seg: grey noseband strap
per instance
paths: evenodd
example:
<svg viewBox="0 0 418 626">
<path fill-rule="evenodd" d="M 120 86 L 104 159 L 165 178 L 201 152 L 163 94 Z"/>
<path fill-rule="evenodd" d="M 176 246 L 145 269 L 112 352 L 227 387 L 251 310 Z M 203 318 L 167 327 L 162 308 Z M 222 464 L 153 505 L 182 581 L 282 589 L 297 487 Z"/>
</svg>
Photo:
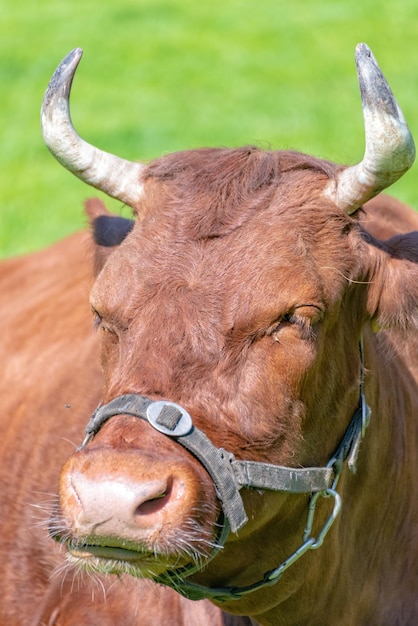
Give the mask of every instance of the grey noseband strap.
<svg viewBox="0 0 418 626">
<path fill-rule="evenodd" d="M 233 454 L 226 451 L 222 448 L 216 448 L 204 433 L 193 425 L 190 415 L 180 406 L 171 402 L 162 401 L 154 402 L 147 398 L 136 394 L 121 395 L 104 406 L 97 407 L 86 428 L 87 435 L 81 448 L 94 436 L 108 419 L 116 415 L 127 414 L 146 420 L 158 431 L 173 438 L 196 457 L 209 473 L 214 482 L 219 500 L 221 501 L 224 513 L 229 522 L 232 532 L 237 532 L 248 520 L 239 491 L 243 487 L 249 487 L 295 493 L 315 493 L 325 491 L 333 482 L 334 472 L 332 467 L 290 468 L 258 462 L 236 460 Z"/>
</svg>

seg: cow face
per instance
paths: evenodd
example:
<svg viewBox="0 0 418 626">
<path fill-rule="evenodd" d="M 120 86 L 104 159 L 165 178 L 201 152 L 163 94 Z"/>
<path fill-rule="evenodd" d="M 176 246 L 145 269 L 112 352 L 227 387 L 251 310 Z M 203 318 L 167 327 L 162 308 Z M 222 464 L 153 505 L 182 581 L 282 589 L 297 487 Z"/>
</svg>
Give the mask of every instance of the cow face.
<svg viewBox="0 0 418 626">
<path fill-rule="evenodd" d="M 103 403 L 125 393 L 138 393 L 153 399 L 166 399 L 182 405 L 216 446 L 222 446 L 240 458 L 293 466 L 317 465 L 326 461 L 347 425 L 340 406 L 356 408 L 359 369 L 358 342 L 365 315 L 366 292 L 364 258 L 368 248 L 356 221 L 322 198 L 321 191 L 334 169 L 327 164 L 298 155 L 245 149 L 228 151 L 201 151 L 168 157 L 149 166 L 140 218 L 123 242 L 107 258 L 98 275 L 90 297 L 94 318 L 101 340 L 101 358 L 105 384 Z M 201 464 L 174 442 L 133 417 L 121 416 L 110 420 L 86 448 L 72 456 L 62 471 L 60 487 L 62 531 L 71 535 L 72 554 L 109 571 L 127 571 L 152 576 L 206 554 L 216 539 L 216 523 L 220 509 L 213 484 Z M 247 491 L 243 496 L 250 521 L 244 535 L 270 520 L 290 497 Z M 213 179 L 201 175 L 212 170 Z M 96 231 L 96 240 L 106 243 Z M 306 506 L 303 498 L 295 506 Z"/>
</svg>

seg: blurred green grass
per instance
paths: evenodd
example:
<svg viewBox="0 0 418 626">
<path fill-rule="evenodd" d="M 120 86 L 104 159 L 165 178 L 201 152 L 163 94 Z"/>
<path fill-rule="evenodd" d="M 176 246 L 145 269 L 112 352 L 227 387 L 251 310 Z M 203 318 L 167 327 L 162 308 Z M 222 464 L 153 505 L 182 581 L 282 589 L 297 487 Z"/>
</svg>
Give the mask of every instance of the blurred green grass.
<svg viewBox="0 0 418 626">
<path fill-rule="evenodd" d="M 418 51 L 416 47 L 418 4 L 415 0 L 364 0 L 360 3 L 334 0 L 261 0 L 211 0 L 211 4 L 187 0 L 121 0 L 117 3 L 103 0 L 0 0 L 0 163 L 1 169 L 0 256 L 27 252 L 41 247 L 84 225 L 83 199 L 95 193 L 63 169 L 44 148 L 39 128 L 39 111 L 45 87 L 56 66 L 69 50 L 79 45 L 85 52 L 75 80 L 72 98 L 72 118 L 79 133 L 92 144 L 129 159 L 148 160 L 168 152 L 206 145 L 236 146 L 251 143 L 274 148 L 294 148 L 342 163 L 353 163 L 362 157 L 364 145 L 361 110 L 353 54 L 356 43 L 363 40 L 371 46 L 399 101 L 414 134 L 418 137 Z M 415 183 L 416 167 L 391 189 L 391 193 L 418 208 L 418 187 Z M 113 211 L 123 211 L 118 203 L 108 202 Z"/>
</svg>

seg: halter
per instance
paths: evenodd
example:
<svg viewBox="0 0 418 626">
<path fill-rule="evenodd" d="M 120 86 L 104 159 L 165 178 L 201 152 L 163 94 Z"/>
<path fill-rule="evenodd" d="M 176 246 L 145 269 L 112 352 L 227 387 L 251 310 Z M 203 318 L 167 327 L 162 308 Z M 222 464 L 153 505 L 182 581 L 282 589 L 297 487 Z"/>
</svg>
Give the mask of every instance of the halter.
<svg viewBox="0 0 418 626">
<path fill-rule="evenodd" d="M 195 426 L 189 413 L 178 404 L 167 401 L 153 401 L 143 396 L 135 394 L 122 395 L 95 410 L 86 428 L 86 436 L 80 448 L 85 447 L 107 420 L 117 415 L 126 414 L 145 420 L 159 432 L 173 439 L 194 455 L 205 468 L 214 482 L 217 496 L 222 505 L 223 517 L 220 534 L 217 539 L 216 547 L 206 561 L 204 567 L 212 560 L 225 543 L 230 531 L 236 533 L 248 520 L 240 493 L 242 487 L 311 495 L 305 529 L 300 547 L 279 566 L 266 572 L 262 579 L 248 586 L 209 588 L 184 579 L 204 568 L 193 565 L 167 572 L 155 578 L 155 582 L 174 587 L 179 593 L 192 600 L 207 598 L 221 602 L 237 599 L 263 587 L 275 584 L 287 569 L 307 551 L 319 548 L 341 509 L 341 499 L 336 489 L 346 459 L 350 471 L 354 473 L 360 445 L 370 420 L 370 411 L 363 392 L 364 362 L 362 342 L 360 342 L 360 354 L 361 370 L 359 389 L 359 403 L 339 446 L 326 467 L 292 468 L 259 462 L 237 460 L 232 453 L 214 446 L 207 436 Z M 332 512 L 315 539 L 312 535 L 316 507 L 320 498 L 332 498 L 334 502 Z"/>
</svg>

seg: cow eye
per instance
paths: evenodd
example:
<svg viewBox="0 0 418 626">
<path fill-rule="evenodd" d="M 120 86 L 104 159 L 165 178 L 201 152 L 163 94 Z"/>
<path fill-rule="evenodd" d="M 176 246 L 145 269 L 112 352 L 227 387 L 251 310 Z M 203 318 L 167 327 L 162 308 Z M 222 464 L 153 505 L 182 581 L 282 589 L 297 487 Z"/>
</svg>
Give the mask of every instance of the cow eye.
<svg viewBox="0 0 418 626">
<path fill-rule="evenodd" d="M 289 328 L 297 330 L 301 339 L 307 340 L 311 340 L 315 338 L 315 330 L 318 322 L 322 316 L 322 310 L 318 307 L 314 305 L 304 305 L 295 308 L 295 309 L 284 314 L 275 323 L 268 334 L 272 336 L 274 340 L 279 342 L 281 333 Z"/>
<path fill-rule="evenodd" d="M 94 309 L 93 310 L 93 318 L 94 328 L 102 330 L 104 332 L 109 332 L 113 333 L 113 332 L 106 324 L 103 320 L 100 314 Z"/>
<path fill-rule="evenodd" d="M 268 334 L 272 335 L 274 339 L 278 340 L 278 335 L 282 330 L 290 325 L 297 323 L 297 318 L 293 314 L 289 312 L 280 317 L 281 318 L 277 321 L 275 323 Z"/>
<path fill-rule="evenodd" d="M 292 323 L 292 321 L 296 321 L 296 320 L 295 316 L 291 313 L 287 313 L 281 318 L 280 322 L 283 323 Z"/>
</svg>

